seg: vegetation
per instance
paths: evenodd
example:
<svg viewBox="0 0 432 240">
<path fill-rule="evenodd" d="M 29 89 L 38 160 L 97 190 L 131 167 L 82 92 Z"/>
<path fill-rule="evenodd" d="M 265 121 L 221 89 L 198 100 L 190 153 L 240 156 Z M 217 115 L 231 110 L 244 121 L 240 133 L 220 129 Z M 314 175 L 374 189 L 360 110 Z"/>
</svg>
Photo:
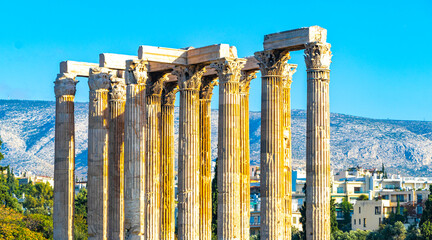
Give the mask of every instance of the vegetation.
<svg viewBox="0 0 432 240">
<path fill-rule="evenodd" d="M 217 182 L 217 174 L 218 164 L 218 160 L 216 157 L 215 166 L 215 174 L 211 184 L 212 190 L 212 221 L 211 226 L 212 236 L 212 240 L 217 240 L 217 204 L 218 202 L 217 197 L 218 193 Z"/>
<path fill-rule="evenodd" d="M 348 232 L 352 229 L 351 222 L 351 213 L 353 209 L 353 205 L 349 202 L 347 197 L 345 197 L 341 203 L 340 202 L 339 206 L 343 214 L 343 216 L 344 220 L 339 221 L 340 229 L 341 230 L 344 232 Z"/>
<path fill-rule="evenodd" d="M 19 185 L 18 180 L 14 178 L 13 170 L 8 166 L 0 168 L 0 239 L 29 239 L 33 240 L 44 239 L 53 239 L 53 223 L 52 219 L 53 211 L 53 187 L 48 183 L 32 183 Z M 86 189 L 82 189 L 76 196 L 75 203 L 75 228 L 74 226 L 75 239 L 87 239 L 87 193 Z M 20 204 L 17 198 L 24 199 Z M 0 160 L 4 158 L 0 151 Z M 0 139 L 0 150 L 2 141 Z"/>
<path fill-rule="evenodd" d="M 363 194 L 362 195 L 361 194 L 357 200 L 369 200 L 369 197 L 367 195 Z"/>
</svg>

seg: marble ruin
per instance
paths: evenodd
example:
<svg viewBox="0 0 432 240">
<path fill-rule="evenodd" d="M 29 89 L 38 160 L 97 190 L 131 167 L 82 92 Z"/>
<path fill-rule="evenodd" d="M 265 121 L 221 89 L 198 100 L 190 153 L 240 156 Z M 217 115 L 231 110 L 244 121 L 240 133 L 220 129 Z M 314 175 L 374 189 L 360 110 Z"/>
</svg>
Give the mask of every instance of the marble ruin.
<svg viewBox="0 0 432 240">
<path fill-rule="evenodd" d="M 291 239 L 291 84 L 297 65 L 288 63 L 291 51 L 303 50 L 307 71 L 307 139 L 306 143 L 307 193 L 306 199 L 307 211 L 307 240 L 330 239 L 330 137 L 329 78 L 331 58 L 330 44 L 326 42 L 327 30 L 317 26 L 313 26 L 264 36 L 264 49 L 251 57 L 239 58 L 235 47 L 224 44 L 211 45 L 206 47 L 177 49 L 148 46 L 140 46 L 136 56 L 102 53 L 98 64 L 69 61 L 61 62 L 54 89 L 56 97 L 54 214 L 54 239 L 73 239 L 75 160 L 74 137 L 74 100 L 77 82 L 76 77 L 87 77 L 89 87 L 88 174 L 88 239 L 156 239 L 173 240 L 176 222 L 178 229 L 177 239 L 211 239 L 212 200 L 211 195 L 211 178 L 210 103 L 215 85 L 219 85 L 218 156 L 217 182 L 218 187 L 217 228 L 218 239 L 249 239 L 250 200 L 249 131 L 249 97 L 250 83 L 260 71 L 262 80 L 261 143 L 261 239 Z M 178 169 L 175 169 L 174 140 L 174 103 L 178 91 L 179 105 Z M 178 176 L 178 219 L 175 218 L 175 172 Z"/>
</svg>

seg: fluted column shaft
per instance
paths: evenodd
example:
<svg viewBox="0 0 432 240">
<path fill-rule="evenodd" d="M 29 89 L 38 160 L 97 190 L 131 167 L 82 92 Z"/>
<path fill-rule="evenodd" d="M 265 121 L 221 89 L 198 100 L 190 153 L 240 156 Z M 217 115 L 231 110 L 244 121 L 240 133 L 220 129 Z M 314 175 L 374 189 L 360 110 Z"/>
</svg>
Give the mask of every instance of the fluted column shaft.
<svg viewBox="0 0 432 240">
<path fill-rule="evenodd" d="M 261 156 L 260 160 L 261 168 L 261 239 L 290 239 L 291 236 L 285 236 L 284 231 L 285 212 L 284 195 L 285 184 L 284 181 L 284 165 L 282 133 L 283 132 L 282 119 L 283 119 L 282 102 L 282 75 L 289 58 L 289 52 L 277 50 L 271 50 L 267 51 L 254 53 L 259 63 L 262 76 L 262 94 L 261 127 Z"/>
<path fill-rule="evenodd" d="M 125 75 L 127 87 L 125 110 L 125 192 L 125 239 L 130 240 L 144 240 L 144 223 L 145 203 L 144 199 L 145 193 L 144 177 L 145 159 L 145 141 L 146 105 L 145 96 L 146 94 L 147 68 L 148 63 L 142 60 L 127 61 L 126 73 Z"/>
<path fill-rule="evenodd" d="M 145 208 L 146 213 L 145 216 L 145 239 L 149 239 L 160 240 L 161 223 L 161 193 L 160 189 L 161 173 L 161 158 L 160 146 L 161 134 L 160 130 L 161 102 L 161 94 L 164 77 L 156 76 L 151 76 L 147 83 L 146 95 L 147 113 L 146 144 L 146 148 L 145 185 L 146 183 L 145 196 L 146 201 Z"/>
<path fill-rule="evenodd" d="M 218 213 L 217 217 L 218 233 L 218 239 L 240 239 L 240 103 L 239 82 L 241 74 L 241 70 L 245 62 L 243 59 L 225 59 L 211 64 L 211 67 L 215 68 L 219 78 L 219 117 L 218 150 L 218 176 L 217 180 L 218 188 Z"/>
<path fill-rule="evenodd" d="M 109 128 L 109 159 L 108 163 L 109 189 L 108 220 L 109 232 L 108 236 L 110 240 L 124 240 L 124 188 L 125 184 L 124 175 L 124 114 L 126 95 L 126 89 L 124 79 L 113 76 L 112 75 L 111 80 L 109 104 L 110 119 Z"/>
<path fill-rule="evenodd" d="M 89 95 L 89 105 L 88 148 L 88 227 L 89 239 L 99 240 L 103 240 L 107 239 L 108 216 L 108 149 L 109 127 L 108 90 L 109 88 L 110 76 L 107 69 L 95 68 L 90 70 L 90 73 L 88 82 L 90 90 Z"/>
<path fill-rule="evenodd" d="M 161 155 L 162 183 L 161 181 L 162 189 L 162 201 L 161 212 L 162 216 L 161 231 L 161 240 L 174 240 L 175 236 L 175 166 L 174 143 L 174 109 L 175 95 L 177 91 L 177 82 L 172 82 L 170 83 L 165 83 L 162 95 L 161 118 Z"/>
<path fill-rule="evenodd" d="M 250 72 L 246 72 L 242 71 L 242 76 L 240 82 L 240 211 L 241 217 L 240 215 L 241 240 L 248 240 L 250 237 L 250 152 L 249 129 L 249 99 L 250 81 L 256 77 L 255 71 Z"/>
<path fill-rule="evenodd" d="M 211 100 L 213 88 L 216 84 L 216 78 L 212 77 L 203 77 L 201 86 L 199 104 L 200 102 L 200 179 L 200 190 L 199 188 L 200 195 L 199 199 L 200 203 L 200 232 L 199 239 L 204 240 L 211 240 L 211 236 L 212 232 L 211 228 L 212 214 L 212 204 L 211 173 L 211 104 Z"/>
<path fill-rule="evenodd" d="M 76 90 L 75 86 L 77 82 L 74 75 L 68 74 L 58 74 L 55 84 L 56 106 L 55 131 L 55 151 L 54 174 L 54 206 L 53 224 L 54 230 L 53 234 L 55 239 L 62 239 L 73 240 L 74 196 L 74 185 L 75 177 L 74 173 L 75 167 L 75 145 L 74 122 L 74 99 Z"/>
<path fill-rule="evenodd" d="M 284 181 L 285 185 L 284 194 L 285 194 L 284 199 L 285 218 L 284 223 L 284 229 L 286 238 L 290 238 L 291 234 L 292 216 L 292 167 L 291 132 L 291 97 L 290 92 L 291 90 L 292 76 L 295 72 L 297 65 L 289 64 L 284 74 L 284 78 L 282 86 L 282 101 L 283 115 L 282 119 L 283 123 L 283 138 L 284 160 Z"/>
<path fill-rule="evenodd" d="M 179 146 L 178 169 L 178 239 L 183 240 L 192 240 L 199 239 L 199 180 L 200 156 L 199 149 L 200 142 L 199 137 L 199 90 L 201 82 L 201 78 L 206 69 L 202 66 L 191 65 L 186 67 L 178 67 L 172 72 L 177 76 L 179 85 L 180 95 L 179 130 Z"/>
<path fill-rule="evenodd" d="M 307 185 L 306 200 L 306 239 L 311 240 L 326 240 L 330 239 L 330 122 L 329 99 L 329 67 L 331 60 L 330 44 L 316 43 L 311 43 L 306 45 L 305 54 L 305 60 L 307 67 L 307 124 L 306 129 L 307 133 L 306 146 L 306 169 L 307 173 L 306 178 Z"/>
</svg>

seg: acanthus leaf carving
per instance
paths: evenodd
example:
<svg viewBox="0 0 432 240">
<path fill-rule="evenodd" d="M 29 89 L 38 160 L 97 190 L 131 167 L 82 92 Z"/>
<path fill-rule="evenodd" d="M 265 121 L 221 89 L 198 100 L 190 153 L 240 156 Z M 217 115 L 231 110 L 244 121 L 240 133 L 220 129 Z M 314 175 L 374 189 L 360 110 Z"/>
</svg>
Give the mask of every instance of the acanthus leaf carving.
<svg viewBox="0 0 432 240">
<path fill-rule="evenodd" d="M 331 45 L 329 43 L 313 42 L 312 42 L 305 45 L 304 56 L 307 69 L 329 69 L 331 62 L 332 53 L 331 53 L 330 49 Z"/>
<path fill-rule="evenodd" d="M 92 91 L 103 90 L 107 90 L 109 89 L 112 75 L 109 69 L 97 67 L 98 68 L 90 68 L 89 73 L 88 84 L 91 92 Z"/>
<path fill-rule="evenodd" d="M 288 88 L 290 88 L 292 82 L 292 78 L 295 72 L 296 72 L 297 64 L 286 64 L 283 71 L 282 77 L 283 81 L 282 80 L 283 87 Z"/>
<path fill-rule="evenodd" d="M 58 74 L 56 79 L 54 83 L 55 84 L 54 88 L 55 96 L 58 97 L 65 95 L 72 95 L 74 96 L 76 92 L 76 84 L 79 82 L 75 80 L 76 76 L 75 74 L 65 73 L 60 73 L 62 74 Z"/>
<path fill-rule="evenodd" d="M 178 83 L 176 82 L 165 82 L 162 92 L 162 105 L 169 105 L 173 106 L 175 102 L 176 96 L 177 91 L 178 93 Z"/>
<path fill-rule="evenodd" d="M 269 50 L 258 52 L 255 53 L 255 57 L 258 61 L 258 64 L 260 68 L 263 77 L 264 76 L 281 76 L 285 67 L 285 66 L 290 58 L 290 52 L 287 50 L 274 49 L 276 50 Z"/>
<path fill-rule="evenodd" d="M 111 101 L 112 100 L 116 100 L 125 101 L 126 99 L 126 90 L 125 79 L 112 76 L 110 79 L 110 92 L 109 92 Z"/>
<path fill-rule="evenodd" d="M 148 72 L 149 66 L 147 61 L 145 60 L 129 60 L 127 61 L 126 62 L 126 67 L 125 78 L 126 84 L 146 84 L 148 77 Z"/>
<path fill-rule="evenodd" d="M 213 90 L 216 85 L 218 85 L 217 77 L 215 76 L 206 76 L 202 78 L 202 82 L 200 92 L 200 99 L 204 99 L 209 100 L 212 98 Z"/>
<path fill-rule="evenodd" d="M 250 71 L 241 71 L 240 86 L 240 93 L 249 93 L 250 88 L 250 84 L 252 80 L 256 78 L 256 76 L 257 70 L 252 70 Z"/>
<path fill-rule="evenodd" d="M 179 89 L 182 90 L 199 90 L 201 83 L 201 79 L 204 73 L 206 72 L 205 65 L 199 64 L 197 65 L 181 66 L 177 66 L 173 69 L 172 74 L 176 76 L 177 76 Z"/>
<path fill-rule="evenodd" d="M 214 62 L 210 64 L 210 67 L 215 69 L 219 78 L 220 85 L 221 84 L 223 84 L 227 82 L 239 82 L 241 74 L 241 70 L 244 66 L 246 62 L 246 60 L 245 59 L 237 58 L 227 59 L 229 58 L 225 58 Z"/>
<path fill-rule="evenodd" d="M 169 73 L 154 73 L 147 79 L 146 94 L 147 96 L 156 95 L 160 96 L 162 92 L 163 87 L 163 83 L 169 79 L 168 77 Z"/>
</svg>

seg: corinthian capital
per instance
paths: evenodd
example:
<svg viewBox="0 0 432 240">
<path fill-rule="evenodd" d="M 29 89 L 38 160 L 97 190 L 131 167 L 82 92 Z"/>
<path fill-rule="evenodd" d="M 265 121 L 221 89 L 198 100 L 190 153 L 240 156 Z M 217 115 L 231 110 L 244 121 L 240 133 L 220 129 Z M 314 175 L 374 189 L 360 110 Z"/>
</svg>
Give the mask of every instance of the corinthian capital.
<svg viewBox="0 0 432 240">
<path fill-rule="evenodd" d="M 285 68 L 282 75 L 283 83 L 282 81 L 283 87 L 289 87 L 291 86 L 293 74 L 296 72 L 297 64 L 286 64 Z"/>
<path fill-rule="evenodd" d="M 112 76 L 110 79 L 110 93 L 109 91 L 110 96 L 110 100 L 114 100 L 125 101 L 126 99 L 126 88 L 125 79 Z"/>
<path fill-rule="evenodd" d="M 239 82 L 241 74 L 241 70 L 244 66 L 247 60 L 239 58 L 235 58 L 231 59 L 225 58 L 226 59 L 221 59 L 217 61 L 210 64 L 210 67 L 215 69 L 219 78 L 219 83 L 223 84 L 227 82 Z"/>
<path fill-rule="evenodd" d="M 240 86 L 240 93 L 249 93 L 250 87 L 250 82 L 257 77 L 256 76 L 257 71 L 256 70 L 252 70 L 250 71 L 241 71 Z"/>
<path fill-rule="evenodd" d="M 304 51 L 305 55 L 304 56 L 307 69 L 329 69 L 329 68 L 331 61 L 332 54 L 330 50 L 331 45 L 328 43 L 313 42 L 311 43 L 306 44 L 306 47 Z"/>
<path fill-rule="evenodd" d="M 168 105 L 173 106 L 175 102 L 176 94 L 178 91 L 178 83 L 176 82 L 165 82 L 162 92 L 162 105 Z"/>
<path fill-rule="evenodd" d="M 66 73 L 60 73 L 62 74 L 58 74 L 56 79 L 54 83 L 55 84 L 54 89 L 56 98 L 65 95 L 72 95 L 74 96 L 76 92 L 76 84 L 79 82 L 75 80 L 75 76 L 74 74 Z"/>
<path fill-rule="evenodd" d="M 206 71 L 205 69 L 205 65 L 191 65 L 187 66 L 176 66 L 172 72 L 173 75 L 177 76 L 179 88 L 181 90 L 199 90 L 201 83 L 201 79 L 203 75 Z"/>
<path fill-rule="evenodd" d="M 290 59 L 290 55 L 289 51 L 285 50 L 281 50 L 277 49 L 278 50 L 269 50 L 258 52 L 255 53 L 255 57 L 258 61 L 258 64 L 260 68 L 263 77 L 264 76 L 280 76 L 282 75 L 288 60 Z"/>
<path fill-rule="evenodd" d="M 216 76 L 206 76 L 202 78 L 202 80 L 200 92 L 200 99 L 202 99 L 211 100 L 213 92 L 214 86 L 218 85 L 217 78 Z"/>
<path fill-rule="evenodd" d="M 162 92 L 163 87 L 163 83 L 169 79 L 168 77 L 169 73 L 155 73 L 150 76 L 151 77 L 147 80 L 146 93 L 147 96 L 156 95 L 160 96 Z"/>
<path fill-rule="evenodd" d="M 144 84 L 147 82 L 148 76 L 148 62 L 144 60 L 130 60 L 126 61 L 126 69 L 125 76 L 126 84 Z"/>
<path fill-rule="evenodd" d="M 98 68 L 90 68 L 88 83 L 90 90 L 91 91 L 104 90 L 108 90 L 110 86 L 110 79 L 112 76 L 108 68 L 102 68 L 96 67 Z"/>
</svg>

